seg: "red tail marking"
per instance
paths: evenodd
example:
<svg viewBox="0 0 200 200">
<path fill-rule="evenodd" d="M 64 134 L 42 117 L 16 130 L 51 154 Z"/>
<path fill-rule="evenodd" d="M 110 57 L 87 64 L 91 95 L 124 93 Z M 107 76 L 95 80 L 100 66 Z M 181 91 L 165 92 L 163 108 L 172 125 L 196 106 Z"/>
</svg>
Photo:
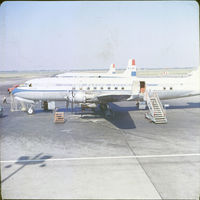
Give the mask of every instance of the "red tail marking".
<svg viewBox="0 0 200 200">
<path fill-rule="evenodd" d="M 135 59 L 132 59 L 132 65 L 135 65 Z"/>
</svg>

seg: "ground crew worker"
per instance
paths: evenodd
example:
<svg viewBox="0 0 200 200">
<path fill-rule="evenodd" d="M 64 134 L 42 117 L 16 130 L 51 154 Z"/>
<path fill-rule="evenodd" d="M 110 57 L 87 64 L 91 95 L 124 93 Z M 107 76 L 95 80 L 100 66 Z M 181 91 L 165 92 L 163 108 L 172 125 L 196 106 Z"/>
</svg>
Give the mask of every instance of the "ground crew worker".
<svg viewBox="0 0 200 200">
<path fill-rule="evenodd" d="M 3 98 L 3 104 L 6 103 L 7 105 L 7 100 L 5 95 Z"/>
</svg>

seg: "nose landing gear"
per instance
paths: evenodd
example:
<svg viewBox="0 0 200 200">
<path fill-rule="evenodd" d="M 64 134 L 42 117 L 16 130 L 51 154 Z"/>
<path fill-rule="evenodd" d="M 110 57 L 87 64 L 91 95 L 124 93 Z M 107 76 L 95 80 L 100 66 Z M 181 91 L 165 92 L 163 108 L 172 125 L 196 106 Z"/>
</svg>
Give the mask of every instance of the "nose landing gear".
<svg viewBox="0 0 200 200">
<path fill-rule="evenodd" d="M 34 113 L 34 110 L 32 106 L 30 106 L 27 111 L 28 114 L 31 115 Z"/>
</svg>

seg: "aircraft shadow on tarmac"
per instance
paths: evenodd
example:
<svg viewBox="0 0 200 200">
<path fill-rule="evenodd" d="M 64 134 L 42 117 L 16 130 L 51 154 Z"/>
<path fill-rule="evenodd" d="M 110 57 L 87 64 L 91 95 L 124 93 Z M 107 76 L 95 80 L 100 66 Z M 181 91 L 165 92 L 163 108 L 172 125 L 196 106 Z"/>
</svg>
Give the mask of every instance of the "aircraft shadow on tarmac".
<svg viewBox="0 0 200 200">
<path fill-rule="evenodd" d="M 187 105 L 171 105 L 166 109 L 187 109 L 196 108 L 200 108 L 200 103 L 187 102 Z"/>
<path fill-rule="evenodd" d="M 135 123 L 134 122 L 129 113 L 130 110 L 127 109 L 127 107 L 121 107 L 113 103 L 109 103 L 109 105 L 111 109 L 114 114 L 114 116 L 110 118 L 106 119 L 109 121 L 118 128 L 121 129 L 135 129 L 136 127 Z M 137 110 L 137 108 L 133 107 L 132 106 L 132 110 Z"/>
<path fill-rule="evenodd" d="M 1 118 L 5 118 L 9 115 L 3 115 L 1 116 L 0 117 Z"/>
<path fill-rule="evenodd" d="M 120 129 L 132 129 L 136 128 L 136 126 L 130 115 L 127 110 L 116 105 L 110 103 L 109 105 L 112 111 L 112 112 L 111 116 L 107 117 L 98 109 L 94 112 L 89 111 L 83 112 L 83 114 L 82 118 L 87 119 L 94 119 L 103 118 L 107 120 L 113 124 L 115 126 Z M 81 109 L 77 107 L 73 110 L 75 114 L 81 114 Z M 66 112 L 66 109 L 61 108 L 57 110 L 61 112 Z M 67 112 L 71 112 L 72 111 L 69 107 Z"/>
<path fill-rule="evenodd" d="M 173 105 L 173 103 L 168 102 L 170 106 L 166 108 L 167 110 L 170 109 L 187 109 L 196 108 L 200 108 L 200 102 L 195 103 L 191 102 L 187 102 L 187 104 L 185 105 Z M 111 106 L 112 104 L 112 110 L 113 108 L 118 110 L 122 112 L 125 111 L 134 111 L 139 110 L 137 106 L 119 107 L 121 106 L 115 105 L 117 104 L 110 103 Z M 147 106 L 145 110 L 148 110 Z"/>
<path fill-rule="evenodd" d="M 31 165 L 35 165 L 40 164 L 39 167 L 45 167 L 46 165 L 45 161 L 53 157 L 49 155 L 43 155 L 42 157 L 42 153 L 41 153 L 37 155 L 32 158 L 28 156 L 23 156 L 19 157 L 17 161 L 13 164 L 21 165 L 18 169 L 13 172 L 5 178 L 2 181 L 1 179 L 1 183 L 5 182 L 7 180 L 18 172 L 26 166 Z M 13 166 L 10 164 L 8 165 L 6 165 L 5 168 L 10 168 Z"/>
<path fill-rule="evenodd" d="M 136 128 L 136 126 L 129 113 L 128 112 L 127 108 L 122 107 L 115 105 L 117 104 L 110 103 L 109 105 L 112 111 L 112 113 L 110 117 L 105 117 L 105 116 L 98 108 L 95 112 L 91 112 L 89 111 L 83 112 L 83 114 L 82 118 L 87 119 L 93 119 L 104 118 L 110 122 L 115 126 L 120 129 L 132 129 Z M 74 114 L 81 114 L 81 110 L 79 107 L 75 107 L 73 110 Z M 58 111 L 61 112 L 66 112 L 66 108 L 59 108 Z M 68 112 L 72 112 L 71 108 L 69 107 L 67 111 Z M 133 110 L 138 110 L 138 109 L 133 107 L 135 109 Z"/>
<path fill-rule="evenodd" d="M 106 119 L 118 128 L 121 129 L 135 129 L 136 127 L 136 126 L 129 113 L 127 112 L 129 111 L 118 112 L 114 111 L 114 117 L 108 118 Z"/>
<path fill-rule="evenodd" d="M 127 112 L 117 112 L 113 111 L 111 116 L 107 117 L 106 117 L 102 114 L 95 115 L 97 114 L 93 113 L 93 115 L 87 115 L 87 114 L 82 117 L 82 118 L 87 119 L 94 119 L 103 118 L 110 122 L 111 123 L 115 126 L 120 129 L 132 129 L 136 128 L 136 126 L 129 113 Z"/>
<path fill-rule="evenodd" d="M 200 108 L 200 102 L 195 102 L 197 103 L 192 102 L 188 102 L 183 104 L 180 103 L 180 105 L 173 105 L 173 101 L 172 103 L 167 101 L 166 103 L 169 104 L 169 107 L 165 108 L 168 110 L 169 109 L 187 109 L 196 108 Z M 114 112 L 119 112 L 119 113 L 123 112 L 136 111 L 138 110 L 138 107 L 134 105 L 133 106 L 129 106 L 123 107 L 117 105 L 113 103 L 109 103 L 109 104 L 111 108 Z M 80 107 L 75 106 L 73 109 L 73 111 L 71 107 L 69 107 L 66 111 L 66 108 L 58 108 L 57 111 L 62 112 L 75 112 L 73 113 L 81 112 L 81 111 Z M 38 109 L 35 109 L 35 114 L 44 113 L 44 112 L 49 113 L 53 113 L 53 111 L 52 110 L 48 110 L 44 111 L 44 110 L 40 108 L 36 108 Z M 147 106 L 145 110 L 148 110 L 148 108 Z M 7 114 L 6 116 L 3 117 L 7 117 Z"/>
<path fill-rule="evenodd" d="M 48 110 L 38 109 L 36 110 L 34 110 L 35 115 L 36 114 L 43 113 L 45 112 L 46 113 L 53 113 L 53 111 L 52 110 Z"/>
<path fill-rule="evenodd" d="M 96 112 L 89 112 L 90 116 L 89 114 L 88 117 L 86 111 L 83 118 L 87 119 L 98 118 L 104 118 L 110 122 L 115 126 L 120 129 L 132 129 L 136 128 L 136 126 L 134 122 L 129 113 L 129 111 L 137 111 L 139 107 L 135 106 L 129 106 L 127 107 L 119 106 L 113 103 L 109 103 L 109 105 L 113 113 L 111 117 L 105 117 L 102 113 L 97 110 Z M 173 105 L 173 103 L 171 103 L 169 107 L 166 108 L 166 110 L 171 109 L 183 109 L 200 108 L 200 103 L 187 102 L 189 103 L 182 105 Z M 66 111 L 66 108 L 58 108 L 57 111 L 62 112 L 72 112 L 72 109 L 69 107 Z M 82 113 L 80 107 L 74 107 L 73 112 L 73 113 L 78 114 Z M 36 113 L 43 113 L 44 111 L 40 109 L 41 110 L 36 110 Z M 44 112 L 48 112 L 52 113 L 52 111 L 46 111 Z M 146 110 L 148 110 L 147 107 Z"/>
</svg>

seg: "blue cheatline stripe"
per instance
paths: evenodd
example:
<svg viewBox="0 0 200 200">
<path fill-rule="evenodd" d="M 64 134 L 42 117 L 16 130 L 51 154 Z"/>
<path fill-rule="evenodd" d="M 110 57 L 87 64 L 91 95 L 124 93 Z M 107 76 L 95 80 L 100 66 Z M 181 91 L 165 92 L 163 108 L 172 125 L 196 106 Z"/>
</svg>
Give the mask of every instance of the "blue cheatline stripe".
<svg viewBox="0 0 200 200">
<path fill-rule="evenodd" d="M 27 89 L 29 90 L 16 88 L 12 91 L 12 95 L 13 94 L 21 92 L 59 92 L 62 91 L 60 92 L 64 91 L 68 91 L 66 90 L 31 90 Z"/>
<path fill-rule="evenodd" d="M 71 92 L 72 90 L 66 90 L 68 89 L 64 90 L 30 90 L 15 88 L 12 92 L 12 94 L 15 94 L 21 92 Z M 101 92 L 116 91 L 121 91 L 119 92 L 125 91 L 123 92 L 129 91 L 131 90 L 73 90 L 75 92 L 79 91 L 79 92 L 83 91 L 81 92 L 88 91 L 92 91 L 96 92 L 94 91 Z"/>
</svg>

